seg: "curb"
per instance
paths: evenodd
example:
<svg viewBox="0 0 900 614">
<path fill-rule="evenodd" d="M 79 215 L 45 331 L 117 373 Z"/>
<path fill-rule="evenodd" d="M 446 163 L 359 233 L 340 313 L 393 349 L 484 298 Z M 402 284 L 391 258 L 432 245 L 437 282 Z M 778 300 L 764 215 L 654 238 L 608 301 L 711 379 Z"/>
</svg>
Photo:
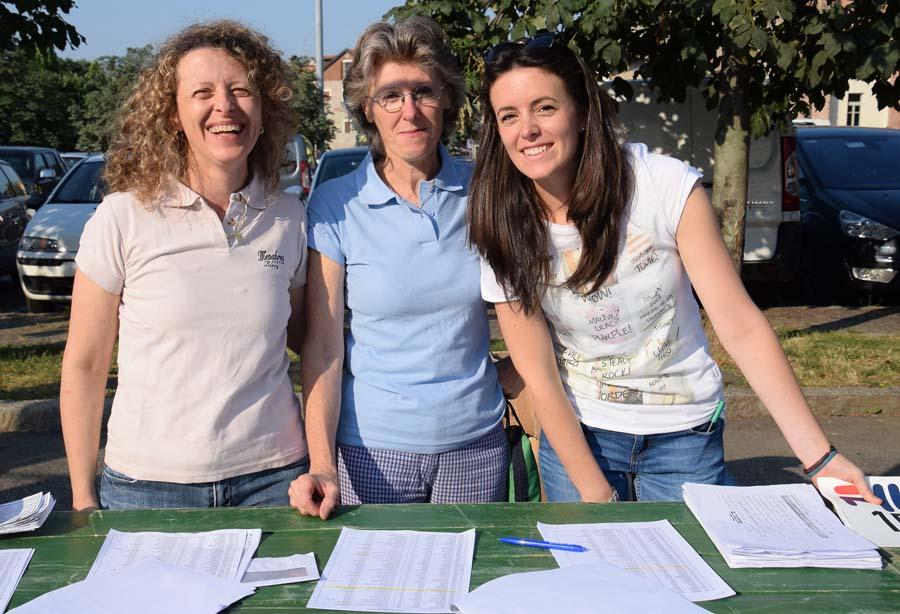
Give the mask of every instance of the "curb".
<svg viewBox="0 0 900 614">
<path fill-rule="evenodd" d="M 815 416 L 900 416 L 900 387 L 871 388 L 867 387 L 806 387 L 803 391 Z M 59 407 L 58 399 L 21 401 L 0 401 L 0 433 L 23 432 L 60 432 Z M 725 396 L 728 417 L 733 419 L 762 417 L 769 414 L 754 392 L 749 387 L 725 386 Z M 104 410 L 104 421 L 108 418 L 112 402 L 112 398 L 106 398 Z"/>
</svg>

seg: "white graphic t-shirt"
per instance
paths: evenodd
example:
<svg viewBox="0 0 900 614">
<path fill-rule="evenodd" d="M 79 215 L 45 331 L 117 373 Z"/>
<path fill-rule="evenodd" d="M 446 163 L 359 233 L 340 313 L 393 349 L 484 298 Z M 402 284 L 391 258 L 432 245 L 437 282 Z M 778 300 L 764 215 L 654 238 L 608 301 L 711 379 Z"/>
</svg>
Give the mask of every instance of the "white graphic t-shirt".
<svg viewBox="0 0 900 614">
<path fill-rule="evenodd" d="M 554 344 L 562 382 L 580 420 L 591 427 L 635 434 L 667 433 L 694 427 L 708 420 L 722 394 L 721 374 L 710 353 L 690 283 L 677 250 L 675 235 L 686 200 L 700 173 L 683 162 L 649 152 L 644 144 L 628 145 L 635 183 L 634 194 L 629 205 L 625 240 L 621 242 L 616 267 L 609 279 L 595 292 L 575 293 L 562 285 L 575 270 L 581 255 L 582 241 L 575 226 L 549 223 L 552 266 L 555 282 L 545 293 L 541 303 Z M 486 301 L 503 302 L 509 300 L 489 265 L 482 260 L 481 292 Z"/>
</svg>

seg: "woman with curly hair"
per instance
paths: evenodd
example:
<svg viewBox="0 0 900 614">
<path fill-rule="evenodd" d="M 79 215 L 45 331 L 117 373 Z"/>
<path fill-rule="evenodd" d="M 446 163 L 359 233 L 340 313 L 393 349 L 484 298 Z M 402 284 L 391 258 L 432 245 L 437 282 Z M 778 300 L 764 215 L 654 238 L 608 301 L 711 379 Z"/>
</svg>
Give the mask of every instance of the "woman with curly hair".
<svg viewBox="0 0 900 614">
<path fill-rule="evenodd" d="M 188 27 L 164 42 L 121 110 L 120 130 L 108 154 L 105 178 L 110 191 L 84 230 L 78 255 L 68 340 L 62 365 L 61 415 L 75 510 L 287 504 L 288 484 L 309 467 L 300 407 L 290 382 L 285 347 L 299 348 L 306 263 L 305 211 L 297 199 L 277 192 L 278 169 L 285 142 L 295 129 L 285 64 L 264 36 L 233 21 L 218 21 Z M 95 481 L 107 373 L 118 336 L 118 384 L 108 426 L 108 437 L 98 499 Z"/>
</svg>

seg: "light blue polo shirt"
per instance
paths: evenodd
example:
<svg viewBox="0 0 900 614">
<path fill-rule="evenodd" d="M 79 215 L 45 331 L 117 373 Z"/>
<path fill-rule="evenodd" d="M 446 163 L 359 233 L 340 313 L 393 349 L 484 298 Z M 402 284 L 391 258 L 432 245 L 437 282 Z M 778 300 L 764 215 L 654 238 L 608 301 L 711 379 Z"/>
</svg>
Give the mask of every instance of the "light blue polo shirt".
<svg viewBox="0 0 900 614">
<path fill-rule="evenodd" d="M 432 181 L 420 183 L 420 208 L 400 198 L 379 178 L 370 154 L 354 172 L 317 187 L 308 205 L 309 247 L 345 267 L 345 298 L 350 326 L 345 330 L 345 355 L 338 441 L 351 445 L 419 453 L 435 453 L 459 448 L 489 432 L 502 418 L 505 402 L 488 354 L 490 336 L 485 303 L 480 294 L 480 269 L 477 254 L 467 247 L 465 217 L 471 168 L 452 159 L 444 147 L 439 148 L 443 167 Z"/>
</svg>

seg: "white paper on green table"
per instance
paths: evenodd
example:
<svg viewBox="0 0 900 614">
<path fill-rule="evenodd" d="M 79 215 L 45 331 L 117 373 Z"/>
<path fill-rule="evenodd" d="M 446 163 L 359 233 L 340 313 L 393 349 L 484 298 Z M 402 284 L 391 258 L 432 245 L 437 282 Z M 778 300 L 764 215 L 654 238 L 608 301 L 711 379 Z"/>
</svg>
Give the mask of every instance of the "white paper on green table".
<svg viewBox="0 0 900 614">
<path fill-rule="evenodd" d="M 34 549 L 26 548 L 28 549 L 6 549 L 0 550 L 0 612 L 4 612 L 31 558 L 34 553 Z"/>
<path fill-rule="evenodd" d="M 568 614 L 594 614 L 598 612 L 632 614 L 636 612 L 665 612 L 669 614 L 694 614 L 706 611 L 680 595 L 638 575 L 595 559 L 590 563 L 569 566 L 551 570 L 511 574 L 487 582 L 453 604 L 453 611 L 462 614 L 520 614 L 524 612 L 558 612 Z"/>
<path fill-rule="evenodd" d="M 314 552 L 283 557 L 257 558 L 252 559 L 249 566 L 242 579 L 242 583 L 258 587 L 309 581 L 318 579 L 319 575 L 315 559 Z"/>
<path fill-rule="evenodd" d="M 554 542 L 579 544 L 588 548 L 588 552 L 550 551 L 560 566 L 582 564 L 598 560 L 640 575 L 677 593 L 692 601 L 718 600 L 735 594 L 734 590 L 711 568 L 667 520 L 650 522 L 597 523 L 558 525 L 538 523 L 537 527 L 544 539 Z"/>
</svg>

